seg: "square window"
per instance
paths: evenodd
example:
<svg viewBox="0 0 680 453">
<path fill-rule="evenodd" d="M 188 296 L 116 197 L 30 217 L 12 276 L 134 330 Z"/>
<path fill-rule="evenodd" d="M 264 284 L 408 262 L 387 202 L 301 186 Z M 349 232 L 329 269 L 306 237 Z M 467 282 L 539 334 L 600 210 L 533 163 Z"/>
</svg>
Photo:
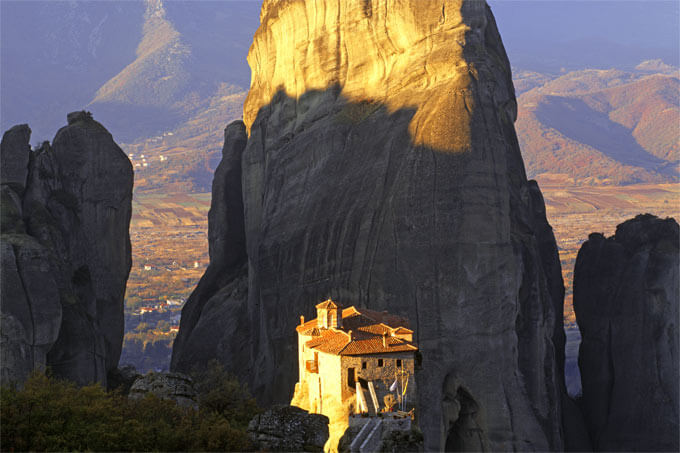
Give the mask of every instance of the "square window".
<svg viewBox="0 0 680 453">
<path fill-rule="evenodd" d="M 366 369 L 367 364 L 366 362 L 362 362 L 362 369 Z"/>
<path fill-rule="evenodd" d="M 397 367 L 401 367 L 402 366 L 402 362 L 401 359 L 397 359 L 396 363 Z"/>
<path fill-rule="evenodd" d="M 378 367 L 382 367 L 383 365 L 383 359 L 378 359 Z"/>
</svg>

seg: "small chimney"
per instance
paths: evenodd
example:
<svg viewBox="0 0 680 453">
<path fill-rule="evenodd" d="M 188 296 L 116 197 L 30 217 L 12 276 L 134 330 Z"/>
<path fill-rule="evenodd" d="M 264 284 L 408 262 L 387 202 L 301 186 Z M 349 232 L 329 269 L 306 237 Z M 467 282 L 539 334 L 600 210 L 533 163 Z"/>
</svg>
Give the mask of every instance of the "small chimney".
<svg viewBox="0 0 680 453">
<path fill-rule="evenodd" d="M 383 333 L 382 338 L 383 343 L 383 347 L 387 348 L 388 346 L 387 339 L 388 335 L 385 331 L 385 333 Z"/>
<path fill-rule="evenodd" d="M 352 330 L 349 330 L 348 332 L 349 340 L 352 341 Z"/>
<path fill-rule="evenodd" d="M 305 323 L 305 319 L 303 315 L 301 315 L 300 318 L 300 325 L 303 325 Z"/>
</svg>

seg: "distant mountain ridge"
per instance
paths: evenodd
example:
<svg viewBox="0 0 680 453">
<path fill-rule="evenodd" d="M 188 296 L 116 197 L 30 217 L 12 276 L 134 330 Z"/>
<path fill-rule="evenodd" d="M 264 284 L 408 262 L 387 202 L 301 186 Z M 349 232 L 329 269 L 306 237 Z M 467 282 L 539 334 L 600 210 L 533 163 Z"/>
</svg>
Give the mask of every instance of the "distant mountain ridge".
<svg viewBox="0 0 680 453">
<path fill-rule="evenodd" d="M 245 88 L 249 80 L 249 70 L 245 61 L 248 43 L 257 18 L 253 2 L 217 4 L 213 2 L 165 2 L 161 0 L 146 0 L 142 37 L 137 47 L 135 60 L 99 88 L 88 107 L 115 129 L 121 131 L 121 139 L 125 141 L 147 137 L 175 128 L 210 107 L 212 100 L 224 84 Z M 252 29 L 243 26 L 251 23 Z"/>
<path fill-rule="evenodd" d="M 166 18 L 166 12 L 161 0 L 149 0 L 145 11 L 142 38 L 136 50 L 136 59 L 98 89 L 92 103 L 107 102 L 117 102 L 136 105 L 166 106 L 173 103 L 174 98 L 181 97 L 177 92 L 187 88 L 190 77 L 187 65 L 191 50 L 183 41 L 178 31 Z"/>
<path fill-rule="evenodd" d="M 529 177 L 545 181 L 558 179 L 568 184 L 628 184 L 638 182 L 677 182 L 677 167 L 680 156 L 680 117 L 678 105 L 680 82 L 672 69 L 661 67 L 662 72 L 585 69 L 558 76 L 514 69 L 514 79 L 519 105 L 516 127 L 525 164 Z M 171 190 L 186 192 L 209 191 L 213 173 L 219 158 L 225 124 L 241 117 L 245 92 L 233 88 L 211 97 L 205 109 L 197 109 L 190 119 L 170 131 L 171 135 L 134 141 L 121 145 L 140 166 L 137 170 L 136 189 L 144 191 Z M 138 159 L 142 153 L 150 164 L 144 168 Z M 159 155 L 171 156 L 169 162 L 161 163 Z"/>
<path fill-rule="evenodd" d="M 1 125 L 4 130 L 15 124 L 30 122 L 37 143 L 48 138 L 61 122 L 65 111 L 87 108 L 106 124 L 117 141 L 128 142 L 153 136 L 176 127 L 207 108 L 224 83 L 246 89 L 251 76 L 245 58 L 259 18 L 259 3 L 250 1 L 216 2 L 146 0 L 142 2 L 81 1 L 59 2 L 38 0 L 29 2 L 1 1 L 2 36 L 0 57 L 3 69 L 1 80 L 2 100 Z"/>
<path fill-rule="evenodd" d="M 678 166 L 680 158 L 680 90 L 680 82 L 677 70 L 651 74 L 647 71 L 627 72 L 616 70 L 585 70 L 573 72 L 546 82 L 533 74 L 525 74 L 526 80 L 519 83 L 524 87 L 531 86 L 532 81 L 539 80 L 535 85 L 518 96 L 519 111 L 516 127 L 529 177 L 539 178 L 558 174 L 580 184 L 626 184 L 648 182 L 673 182 L 678 180 Z"/>
<path fill-rule="evenodd" d="M 82 109 L 91 99 L 98 88 L 134 58 L 136 46 L 141 36 L 143 4 L 139 2 L 102 2 L 82 1 L 76 2 L 32 1 L 28 2 L 2 1 L 0 5 L 0 65 L 2 72 L 0 87 L 2 98 L 0 105 L 0 123 L 2 131 L 18 123 L 30 123 L 33 131 L 32 138 L 36 144 L 53 137 L 54 130 L 61 126 L 66 112 Z"/>
</svg>

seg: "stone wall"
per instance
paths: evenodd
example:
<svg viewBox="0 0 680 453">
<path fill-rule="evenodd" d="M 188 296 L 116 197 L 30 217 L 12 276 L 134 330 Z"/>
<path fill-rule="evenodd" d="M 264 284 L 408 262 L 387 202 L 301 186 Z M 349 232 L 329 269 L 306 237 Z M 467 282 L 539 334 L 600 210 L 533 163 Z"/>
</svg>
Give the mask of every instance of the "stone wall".
<svg viewBox="0 0 680 453">
<path fill-rule="evenodd" d="M 373 381 L 379 404 L 382 408 L 384 404 L 384 398 L 389 392 L 399 398 L 399 390 L 392 392 L 388 390 L 397 377 L 408 376 L 408 383 L 406 390 L 407 411 L 415 407 L 417 392 L 417 388 L 413 353 L 395 353 L 391 354 L 385 354 L 361 356 L 342 356 L 343 383 L 347 382 L 348 368 L 353 367 L 357 377 L 369 381 Z M 353 388 L 345 386 L 343 388 L 343 398 L 355 404 L 356 392 Z M 367 387 L 364 392 L 369 408 L 369 413 L 375 414 L 370 394 Z M 402 366 L 397 367 L 397 360 L 401 360 Z M 384 366 L 377 366 L 381 359 Z M 398 389 L 402 389 L 401 378 Z M 365 362 L 367 368 L 362 368 Z M 406 383 L 405 377 L 402 382 Z"/>
</svg>

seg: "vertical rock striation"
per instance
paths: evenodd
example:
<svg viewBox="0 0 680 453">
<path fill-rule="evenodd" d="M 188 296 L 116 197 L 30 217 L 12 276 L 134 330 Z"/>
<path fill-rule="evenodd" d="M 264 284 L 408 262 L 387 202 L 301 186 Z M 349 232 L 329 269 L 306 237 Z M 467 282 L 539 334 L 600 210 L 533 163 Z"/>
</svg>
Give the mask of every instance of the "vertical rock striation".
<svg viewBox="0 0 680 453">
<path fill-rule="evenodd" d="M 55 375 L 82 384 L 98 381 L 106 384 L 108 371 L 116 368 L 121 351 L 123 335 L 123 303 L 125 287 L 131 264 L 131 248 L 128 230 L 130 221 L 133 178 L 132 165 L 105 128 L 84 111 L 68 114 L 68 125 L 59 130 L 51 145 L 46 142 L 37 150 L 31 152 L 29 144 L 30 130 L 26 125 L 15 127 L 6 132 L 2 141 L 2 306 L 2 382 L 23 381 L 32 370 L 49 366 Z"/>
<path fill-rule="evenodd" d="M 407 1 L 368 0 L 347 2 L 290 0 L 285 2 L 265 1 L 248 59 L 254 76 L 244 108 L 246 144 L 239 139 L 241 170 L 245 248 L 246 271 L 212 273 L 209 269 L 185 309 L 173 356 L 173 369 L 184 371 L 207 360 L 207 351 L 218 351 L 220 360 L 246 380 L 262 402 L 284 402 L 291 397 L 297 377 L 295 327 L 300 315 L 313 316 L 315 304 L 329 297 L 342 302 L 409 317 L 424 359 L 418 379 L 418 417 L 427 449 L 553 450 L 562 448 L 561 418 L 563 333 L 561 329 L 563 287 L 556 246 L 537 185 L 527 180 L 514 129 L 516 106 L 510 66 L 489 7 L 479 0 Z M 240 236 L 225 231 L 222 245 L 239 249 Z M 331 438 L 337 440 L 347 421 L 331 420 Z M 224 175 L 216 175 L 214 187 L 224 183 Z M 226 140 L 225 149 L 238 142 Z"/>
<path fill-rule="evenodd" d="M 678 385 L 680 378 L 678 357 L 679 349 L 678 326 L 680 298 L 679 274 L 680 230 L 676 221 L 670 218 L 663 220 L 650 215 L 640 215 L 619 225 L 614 236 L 608 238 L 596 233 L 591 234 L 578 253 L 574 274 L 574 308 L 582 339 L 579 354 L 579 363 L 583 392 L 581 405 L 594 449 L 600 451 L 676 451 L 680 449 L 678 412 L 680 403 Z"/>
</svg>

